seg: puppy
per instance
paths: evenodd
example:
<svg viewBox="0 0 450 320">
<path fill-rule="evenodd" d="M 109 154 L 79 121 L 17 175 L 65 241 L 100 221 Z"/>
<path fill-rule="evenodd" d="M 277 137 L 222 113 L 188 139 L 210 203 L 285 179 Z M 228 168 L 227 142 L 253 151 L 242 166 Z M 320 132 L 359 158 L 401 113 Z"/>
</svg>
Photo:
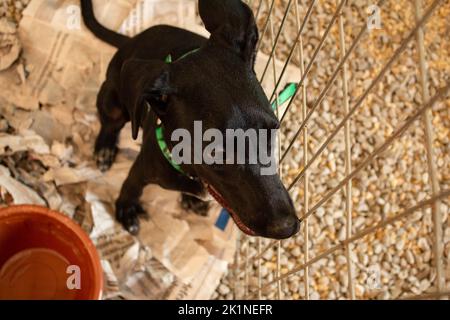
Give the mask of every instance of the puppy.
<svg viewBox="0 0 450 320">
<path fill-rule="evenodd" d="M 132 124 L 132 137 L 137 139 L 139 128 L 143 128 L 143 142 L 141 150 L 133 165 L 116 202 L 116 217 L 130 233 L 137 234 L 139 230 L 139 215 L 144 213 L 139 201 L 144 187 L 152 182 L 166 189 L 180 191 L 183 195 L 183 206 L 205 211 L 206 206 L 202 200 L 208 190 L 229 212 L 240 229 L 248 235 L 280 239 L 288 238 L 298 232 L 300 223 L 296 215 L 292 200 L 277 174 L 261 175 L 262 164 L 227 164 L 183 163 L 177 169 L 161 149 L 161 139 L 170 151 L 175 147 L 171 139 L 174 132 L 180 128 L 194 135 L 195 121 L 201 121 L 204 130 L 214 129 L 226 134 L 227 129 L 277 129 L 279 124 L 254 72 L 258 31 L 251 9 L 240 0 L 199 0 L 199 11 L 206 28 L 211 34 L 209 39 L 179 28 L 163 25 L 152 27 L 132 38 L 121 35 L 105 28 L 96 20 L 91 0 L 81 0 L 83 18 L 86 25 L 98 38 L 118 48 L 117 52 L 110 63 L 106 77 L 98 95 L 97 106 L 102 128 L 94 146 L 99 169 L 106 170 L 113 164 L 117 151 L 117 142 L 120 131 L 129 120 Z M 269 138 L 265 147 L 269 150 L 275 148 Z M 158 128 L 163 128 L 158 139 L 156 132 Z M 227 153 L 226 158 L 235 156 Z"/>
</svg>

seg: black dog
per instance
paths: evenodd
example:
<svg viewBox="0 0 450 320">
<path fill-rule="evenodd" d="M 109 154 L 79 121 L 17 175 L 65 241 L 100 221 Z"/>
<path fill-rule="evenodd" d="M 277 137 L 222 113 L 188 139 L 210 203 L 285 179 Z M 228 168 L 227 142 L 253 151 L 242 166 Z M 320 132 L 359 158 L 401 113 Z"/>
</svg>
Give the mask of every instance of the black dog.
<svg viewBox="0 0 450 320">
<path fill-rule="evenodd" d="M 255 49 L 258 39 L 258 33 L 252 10 L 240 0 L 199 0 L 200 15 L 211 37 L 207 39 L 182 29 L 163 25 L 152 27 L 131 39 L 102 27 L 95 18 L 91 0 L 81 0 L 84 23 L 100 39 L 119 48 L 109 65 L 107 77 L 99 92 L 97 105 L 101 123 L 101 129 L 95 147 L 98 166 L 103 170 L 108 170 L 116 157 L 119 132 L 131 119 L 133 139 L 137 137 L 139 128 L 143 128 L 143 146 L 123 186 L 116 204 L 116 217 L 130 233 L 136 234 L 139 229 L 138 215 L 145 213 L 138 201 L 146 184 L 155 183 L 166 189 L 182 191 L 184 206 L 206 208 L 201 199 L 209 191 L 222 205 L 228 209 L 239 228 L 247 234 L 279 239 L 290 237 L 298 232 L 300 223 L 288 193 L 277 175 L 260 176 L 261 165 L 228 165 L 184 164 L 180 167 L 185 174 L 176 170 L 167 160 L 159 148 L 155 130 L 160 120 L 164 128 L 164 136 L 169 148 L 173 147 L 169 139 L 175 129 L 180 128 L 193 132 L 194 121 L 201 120 L 204 129 L 219 128 L 223 133 L 227 129 L 275 129 L 280 126 L 254 73 Z M 173 64 L 165 61 L 169 54 L 173 57 Z"/>
</svg>

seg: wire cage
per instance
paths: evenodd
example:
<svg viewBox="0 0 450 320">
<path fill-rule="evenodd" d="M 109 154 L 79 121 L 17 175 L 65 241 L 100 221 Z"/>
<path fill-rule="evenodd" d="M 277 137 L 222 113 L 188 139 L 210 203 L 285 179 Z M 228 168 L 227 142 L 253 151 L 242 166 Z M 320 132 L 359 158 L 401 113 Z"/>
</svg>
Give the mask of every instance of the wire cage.
<svg viewBox="0 0 450 320">
<path fill-rule="evenodd" d="M 308 0 L 248 0 L 249 4 L 254 11 L 260 31 L 258 50 L 269 57 L 258 79 L 272 83 L 273 91 L 265 93 L 275 102 L 287 72 L 297 72 L 297 85 L 295 95 L 277 114 L 281 122 L 279 156 L 280 174 L 295 203 L 302 226 L 298 235 L 292 239 L 277 241 L 240 235 L 234 264 L 225 280 L 235 299 L 363 299 L 446 298 L 450 295 L 449 278 L 449 201 L 450 197 L 449 134 L 450 42 L 448 37 L 450 2 L 437 0 L 386 1 Z"/>
</svg>

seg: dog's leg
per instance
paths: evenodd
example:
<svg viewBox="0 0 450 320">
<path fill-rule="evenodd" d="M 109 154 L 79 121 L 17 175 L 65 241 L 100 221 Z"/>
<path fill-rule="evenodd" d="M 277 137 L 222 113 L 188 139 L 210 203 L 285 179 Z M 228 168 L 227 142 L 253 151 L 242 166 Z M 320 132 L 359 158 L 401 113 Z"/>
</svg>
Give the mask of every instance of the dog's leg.
<svg viewBox="0 0 450 320">
<path fill-rule="evenodd" d="M 118 152 L 117 144 L 120 131 L 129 119 L 127 115 L 120 106 L 117 94 L 111 83 L 105 81 L 102 86 L 98 95 L 97 102 L 97 107 L 101 125 L 101 129 L 96 141 L 95 148 L 95 156 L 98 168 L 103 171 L 107 171 L 112 165 Z"/>
<path fill-rule="evenodd" d="M 209 208 L 209 203 L 208 201 L 204 201 L 200 199 L 197 197 L 184 193 L 182 193 L 181 200 L 181 205 L 184 210 L 191 211 L 201 216 L 207 216 L 207 215 Z"/>
<path fill-rule="evenodd" d="M 127 178 L 122 186 L 119 198 L 116 202 L 116 218 L 124 227 L 128 231 L 135 236 L 139 231 L 139 216 L 147 214 L 142 207 L 139 200 L 143 192 L 144 188 L 149 182 L 145 174 L 146 171 L 144 165 L 143 152 L 141 151 L 134 163 Z"/>
<path fill-rule="evenodd" d="M 128 231 L 132 234 L 137 234 L 139 231 L 139 217 L 146 214 L 140 203 L 140 198 L 146 185 L 153 183 L 157 183 L 162 187 L 168 190 L 181 191 L 186 200 L 189 198 L 189 208 L 199 213 L 206 213 L 208 204 L 197 197 L 205 197 L 207 193 L 203 186 L 203 184 L 195 180 L 191 180 L 172 169 L 169 164 L 164 163 L 164 167 L 156 167 L 152 161 L 152 147 L 148 144 L 144 144 L 130 171 L 128 176 L 123 185 L 118 199 L 116 202 L 116 218 L 124 227 Z"/>
</svg>

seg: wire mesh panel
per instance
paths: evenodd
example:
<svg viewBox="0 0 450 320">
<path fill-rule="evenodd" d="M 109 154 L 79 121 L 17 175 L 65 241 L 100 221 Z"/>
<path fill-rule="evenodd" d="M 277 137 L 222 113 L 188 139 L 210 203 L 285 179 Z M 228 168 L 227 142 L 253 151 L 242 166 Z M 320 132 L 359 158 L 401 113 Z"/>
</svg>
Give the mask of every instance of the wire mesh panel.
<svg viewBox="0 0 450 320">
<path fill-rule="evenodd" d="M 280 174 L 295 203 L 302 227 L 298 235 L 291 239 L 280 241 L 252 238 L 241 235 L 233 271 L 225 281 L 231 283 L 235 299 L 353 299 L 446 298 L 450 293 L 449 280 L 450 234 L 448 214 L 450 194 L 449 142 L 450 72 L 448 28 L 449 1 L 435 0 L 391 1 L 301 0 L 247 0 L 254 11 L 260 31 L 259 51 L 263 61 L 259 78 L 272 102 L 276 101 L 288 78 L 294 77 L 297 85 L 295 95 L 285 106 L 280 106 L 277 113 L 281 123 L 279 159 Z"/>
</svg>

